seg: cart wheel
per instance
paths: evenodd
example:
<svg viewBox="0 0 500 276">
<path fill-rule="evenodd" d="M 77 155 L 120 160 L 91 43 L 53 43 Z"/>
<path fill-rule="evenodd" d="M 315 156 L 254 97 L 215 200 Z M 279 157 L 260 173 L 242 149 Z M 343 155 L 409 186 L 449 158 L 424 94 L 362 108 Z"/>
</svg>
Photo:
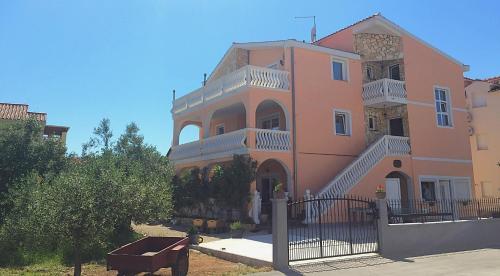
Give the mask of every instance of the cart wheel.
<svg viewBox="0 0 500 276">
<path fill-rule="evenodd" d="M 198 241 L 197 239 L 198 244 L 201 244 L 204 240 L 202 236 L 198 236 Z"/>
<path fill-rule="evenodd" d="M 172 276 L 186 276 L 188 272 L 189 264 L 189 249 L 186 248 L 180 252 L 179 253 L 176 262 L 172 267 L 171 272 L 172 270 Z"/>
</svg>

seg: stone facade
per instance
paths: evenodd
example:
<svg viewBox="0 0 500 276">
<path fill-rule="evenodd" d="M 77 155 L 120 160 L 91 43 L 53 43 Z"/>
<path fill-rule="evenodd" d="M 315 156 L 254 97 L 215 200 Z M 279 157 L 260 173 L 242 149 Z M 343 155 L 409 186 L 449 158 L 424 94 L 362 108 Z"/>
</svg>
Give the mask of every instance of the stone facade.
<svg viewBox="0 0 500 276">
<path fill-rule="evenodd" d="M 404 62 L 402 58 L 400 59 L 380 61 L 371 61 L 363 62 L 363 83 L 367 83 L 376 80 L 384 78 L 389 78 L 389 67 L 398 64 L 400 69 L 400 80 L 405 81 L 405 75 Z M 368 75 L 368 67 L 371 68 L 372 75 L 370 78 Z"/>
<path fill-rule="evenodd" d="M 381 136 L 390 134 L 389 129 L 388 120 L 391 119 L 401 117 L 403 121 L 403 130 L 405 138 L 410 136 L 409 129 L 407 106 L 405 105 L 401 105 L 397 106 L 382 108 L 373 108 L 365 107 L 365 128 L 366 136 L 365 134 L 367 145 L 372 143 L 377 140 Z M 370 131 L 368 121 L 370 117 L 374 118 L 375 124 L 375 129 Z"/>
<path fill-rule="evenodd" d="M 362 59 L 366 61 L 372 61 L 391 60 L 403 58 L 402 43 L 401 37 L 392 35 L 384 34 L 360 33 L 354 35 L 354 49 L 356 53 L 360 54 Z"/>
<path fill-rule="evenodd" d="M 212 73 L 210 77 L 210 82 L 239 69 L 240 68 L 249 64 L 249 51 L 244 49 L 234 48 L 223 61 L 223 62 L 217 69 L 217 70 Z"/>
</svg>

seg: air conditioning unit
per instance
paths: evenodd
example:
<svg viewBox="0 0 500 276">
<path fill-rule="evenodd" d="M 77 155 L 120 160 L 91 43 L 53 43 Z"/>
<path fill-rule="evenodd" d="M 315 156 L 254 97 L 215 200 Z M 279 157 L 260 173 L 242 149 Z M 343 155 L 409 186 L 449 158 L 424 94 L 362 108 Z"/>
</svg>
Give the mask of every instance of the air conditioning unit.
<svg viewBox="0 0 500 276">
<path fill-rule="evenodd" d="M 468 129 L 468 133 L 470 136 L 474 135 L 474 128 L 471 126 L 469 126 Z"/>
</svg>

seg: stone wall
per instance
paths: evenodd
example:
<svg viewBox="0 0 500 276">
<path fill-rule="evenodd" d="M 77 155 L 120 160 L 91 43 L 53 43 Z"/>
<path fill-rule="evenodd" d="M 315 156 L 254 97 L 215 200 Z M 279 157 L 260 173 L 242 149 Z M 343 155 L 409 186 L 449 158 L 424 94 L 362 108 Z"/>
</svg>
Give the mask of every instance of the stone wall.
<svg viewBox="0 0 500 276">
<path fill-rule="evenodd" d="M 360 33 L 354 35 L 354 49 L 356 53 L 360 54 L 362 59 L 366 61 L 373 61 L 388 60 L 399 59 L 403 57 L 402 44 L 401 37 L 392 35 L 384 34 Z"/>
<path fill-rule="evenodd" d="M 365 83 L 384 78 L 389 78 L 389 67 L 394 65 L 399 64 L 400 72 L 400 80 L 405 80 L 405 75 L 404 62 L 402 58 L 400 59 L 389 60 L 379 61 L 369 61 L 363 62 L 363 82 Z M 367 74 L 367 67 L 370 67 L 372 71 L 372 75 L 370 79 Z"/>
<path fill-rule="evenodd" d="M 373 108 L 365 107 L 365 128 L 366 136 L 365 134 L 367 145 L 372 143 L 380 137 L 389 134 L 389 128 L 388 121 L 389 119 L 401 117 L 403 120 L 403 128 L 404 136 L 409 137 L 409 128 L 407 106 L 405 105 L 398 106 L 382 108 Z M 369 117 L 373 117 L 375 121 L 375 130 L 370 130 L 368 123 Z"/>
<path fill-rule="evenodd" d="M 234 48 L 223 61 L 223 62 L 216 71 L 214 71 L 210 77 L 210 82 L 215 80 L 225 75 L 237 70 L 242 67 L 248 65 L 249 57 L 249 51 L 244 49 Z"/>
</svg>

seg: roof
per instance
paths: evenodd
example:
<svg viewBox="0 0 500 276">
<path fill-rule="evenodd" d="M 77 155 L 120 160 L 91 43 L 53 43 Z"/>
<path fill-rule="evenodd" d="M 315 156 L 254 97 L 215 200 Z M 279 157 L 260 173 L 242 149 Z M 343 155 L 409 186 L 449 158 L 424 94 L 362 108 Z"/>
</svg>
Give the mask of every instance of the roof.
<svg viewBox="0 0 500 276">
<path fill-rule="evenodd" d="M 339 50 L 304 42 L 301 42 L 294 39 L 288 39 L 286 40 L 267 41 L 257 42 L 250 42 L 240 43 L 234 42 L 231 46 L 226 52 L 223 57 L 212 71 L 212 72 L 207 80 L 211 80 L 214 72 L 223 64 L 225 59 L 228 57 L 230 52 L 237 48 L 245 49 L 247 50 L 267 48 L 277 48 L 275 47 L 286 48 L 293 47 L 307 49 L 314 51 L 323 52 L 334 56 L 353 59 L 360 59 L 360 56 L 356 53 Z"/>
<path fill-rule="evenodd" d="M 33 118 L 38 121 L 46 121 L 46 113 L 30 112 L 28 110 L 28 104 L 0 103 L 0 119 L 11 120 L 21 120 L 31 118 Z"/>
<path fill-rule="evenodd" d="M 381 15 L 381 13 L 377 13 L 372 15 L 346 27 L 339 30 L 331 34 L 320 39 L 315 42 L 316 43 L 346 29 L 356 26 L 360 26 L 372 22 L 376 23 L 396 33 L 406 35 L 414 39 L 432 49 L 441 55 L 462 67 L 464 71 L 469 71 L 469 66 L 464 64 L 456 59 L 452 57 L 440 50 L 412 34 L 393 22 Z"/>
<path fill-rule="evenodd" d="M 500 83 L 500 76 L 495 76 L 497 77 L 492 77 L 484 79 L 484 81 L 492 83 Z"/>
</svg>

